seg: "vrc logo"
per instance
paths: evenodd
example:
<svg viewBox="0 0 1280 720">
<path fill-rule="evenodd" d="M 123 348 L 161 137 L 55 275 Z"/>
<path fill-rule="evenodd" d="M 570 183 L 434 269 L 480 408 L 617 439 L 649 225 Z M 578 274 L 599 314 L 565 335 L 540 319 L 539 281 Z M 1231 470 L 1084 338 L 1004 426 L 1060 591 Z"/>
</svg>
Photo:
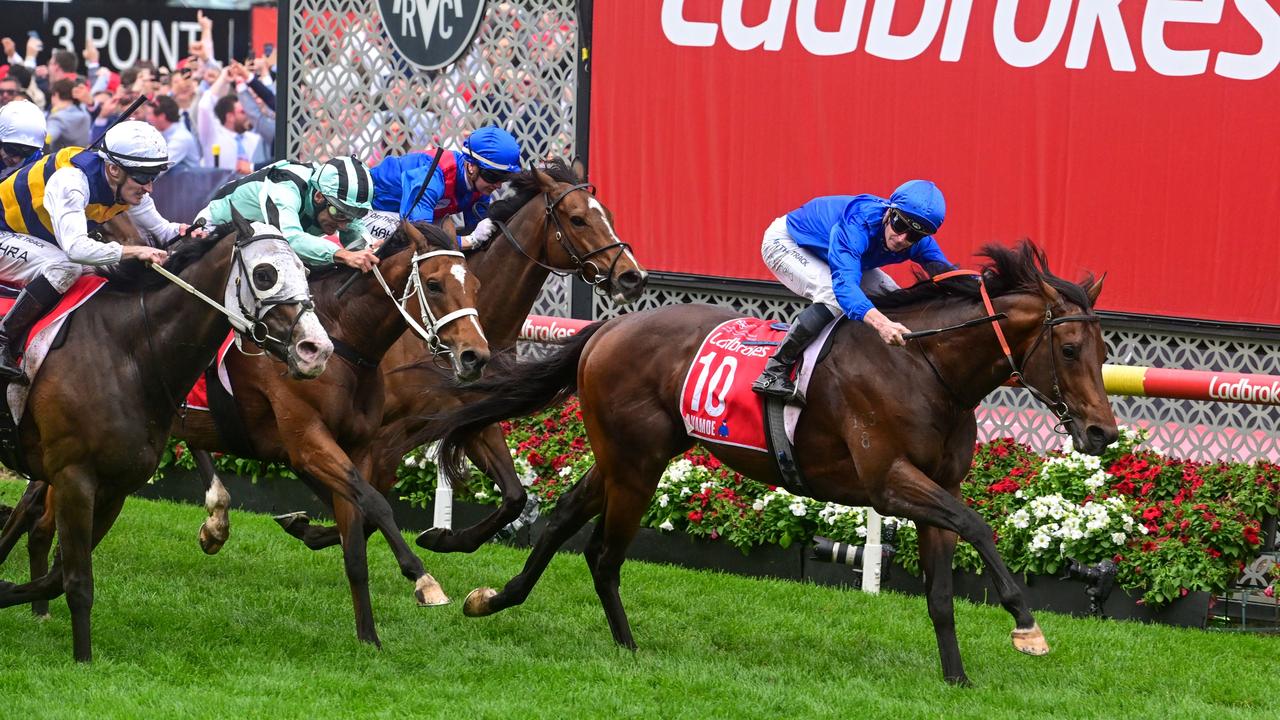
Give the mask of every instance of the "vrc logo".
<svg viewBox="0 0 1280 720">
<path fill-rule="evenodd" d="M 469 46 L 484 15 L 485 0 L 378 0 L 383 23 L 397 50 L 410 62 L 425 69 L 432 70 L 442 68 L 456 61 Z"/>
</svg>

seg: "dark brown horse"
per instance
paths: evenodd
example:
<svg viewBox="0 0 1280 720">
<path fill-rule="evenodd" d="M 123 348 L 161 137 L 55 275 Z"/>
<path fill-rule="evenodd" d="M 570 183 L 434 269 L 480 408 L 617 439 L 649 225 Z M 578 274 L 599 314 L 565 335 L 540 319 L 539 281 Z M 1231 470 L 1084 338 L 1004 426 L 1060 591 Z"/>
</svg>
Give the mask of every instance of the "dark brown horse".
<svg viewBox="0 0 1280 720">
<path fill-rule="evenodd" d="M 163 451 L 182 393 L 194 383 L 230 330 L 228 318 L 200 299 L 139 265 L 131 277 L 121 274 L 75 313 L 62 348 L 48 356 L 34 381 L 18 431 L 22 456 L 33 480 L 31 496 L 46 483 L 60 544 L 52 569 L 23 585 L 0 581 L 0 607 L 50 600 L 66 591 L 72 619 L 74 658 L 87 662 L 92 656 L 90 616 L 93 600 L 92 550 L 115 522 L 126 497 L 152 477 Z M 285 360 L 295 378 L 314 377 L 322 372 L 332 347 L 312 309 L 302 265 L 275 228 L 238 221 L 207 239 L 183 239 L 165 266 L 202 293 L 220 300 L 265 339 L 264 348 L 277 359 Z"/>
<path fill-rule="evenodd" d="M 643 290 L 647 274 L 613 230 L 612 213 L 593 196 L 576 171 L 556 160 L 541 170 L 526 171 L 512 181 L 513 196 L 492 204 L 489 217 L 504 224 L 510 232 L 493 238 L 485 250 L 469 254 L 469 267 L 482 281 L 477 307 L 493 350 L 513 350 L 522 325 L 550 272 L 571 272 L 604 292 L 616 303 L 632 302 Z M 384 495 L 397 483 L 396 470 L 404 454 L 432 439 L 426 417 L 458 407 L 477 398 L 423 358 L 426 349 L 421 341 L 407 334 L 388 351 L 382 365 L 387 387 L 387 400 L 374 451 L 372 483 Z M 468 453 L 474 463 L 500 486 L 504 497 L 500 508 L 473 527 L 457 532 L 441 529 L 429 531 L 418 538 L 419 545 L 438 551 L 473 551 L 518 516 L 527 499 L 499 427 L 495 425 L 486 429 L 468 443 Z M 281 518 L 285 529 L 315 550 L 338 544 L 339 536 L 332 526 L 312 525 L 304 515 L 295 514 Z"/>
<path fill-rule="evenodd" d="M 340 299 L 335 294 L 349 274 L 335 273 L 311 283 L 317 309 L 333 341 L 338 359 L 314 382 L 300 383 L 281 377 L 264 357 L 232 353 L 225 364 L 253 450 L 228 447 L 208 412 L 189 412 L 184 422 L 177 422 L 172 433 L 194 449 L 236 452 L 263 460 L 287 462 L 334 511 L 355 610 L 357 637 L 380 646 L 369 596 L 366 527 L 383 532 L 403 573 L 414 585 L 416 601 L 425 606 L 446 603 L 446 596 L 405 541 L 385 498 L 369 486 L 372 443 L 383 415 L 384 381 L 378 366 L 389 347 L 406 333 L 408 319 L 418 324 L 436 354 L 452 368 L 452 377 L 464 382 L 477 379 L 488 361 L 489 349 L 474 309 L 479 283 L 450 237 L 435 226 L 405 224 L 389 239 L 377 271 L 385 279 L 386 287 L 372 273 L 356 282 Z M 215 516 L 202 528 L 201 542 L 207 552 L 215 552 L 225 542 L 227 525 Z"/>
<path fill-rule="evenodd" d="M 1013 354 L 1002 352 L 990 322 L 914 341 L 908 350 L 887 346 L 863 323 L 847 322 L 836 328 L 831 354 L 815 368 L 796 434 L 796 453 L 811 497 L 907 518 L 917 522 L 929 608 L 947 681 L 967 682 L 953 626 L 951 561 L 958 534 L 978 549 L 996 585 L 1002 604 L 1014 617 L 1013 645 L 1027 654 L 1047 654 L 1049 647 L 995 546 L 990 527 L 959 499 L 960 484 L 971 462 L 976 434 L 974 407 L 1015 370 L 1054 405 L 1081 451 L 1098 454 L 1118 436 L 1100 375 L 1105 349 L 1093 308 L 1102 282 L 1075 285 L 1050 275 L 1041 252 L 1027 242 L 1015 250 L 989 246 L 985 282 Z M 470 435 L 498 420 L 533 412 L 577 390 L 596 464 L 562 500 L 522 571 L 499 592 L 481 587 L 468 597 L 463 610 L 471 617 L 490 614 L 523 602 L 558 547 L 592 517 L 602 516 L 584 553 L 616 643 L 636 647 L 618 592 L 620 567 L 666 464 L 693 444 L 681 420 L 681 386 L 704 336 L 735 314 L 709 305 L 683 305 L 627 315 L 588 327 L 548 361 L 490 374 L 470 392 L 491 394 L 437 420 L 447 429 L 440 451 L 451 476 L 459 477 L 461 451 Z M 950 326 L 988 315 L 972 277 L 917 285 L 876 301 L 895 320 L 919 330 Z M 715 443 L 707 449 L 737 471 L 767 484 L 783 483 L 768 453 Z"/>
</svg>

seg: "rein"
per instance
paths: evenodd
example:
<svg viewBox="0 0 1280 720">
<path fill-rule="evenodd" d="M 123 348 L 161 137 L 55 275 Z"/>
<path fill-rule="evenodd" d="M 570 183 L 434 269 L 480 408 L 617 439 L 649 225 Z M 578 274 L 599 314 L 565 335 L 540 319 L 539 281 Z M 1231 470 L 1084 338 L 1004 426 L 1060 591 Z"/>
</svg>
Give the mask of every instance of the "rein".
<svg viewBox="0 0 1280 720">
<path fill-rule="evenodd" d="M 1057 325 L 1069 322 L 1099 322 L 1101 318 L 1095 315 L 1071 315 L 1054 317 L 1051 309 L 1046 302 L 1044 319 L 1038 336 L 1023 357 L 1023 364 L 1034 353 L 1047 334 L 1049 338 L 1053 384 L 1053 398 L 1029 383 L 1026 379 L 1013 355 L 999 320 L 1007 319 L 1007 314 L 995 312 L 981 273 L 973 270 L 954 270 L 932 277 L 933 282 L 959 277 L 973 277 L 977 279 L 982 300 L 988 315 L 948 327 L 904 334 L 904 339 L 915 339 L 989 323 L 992 327 L 1011 370 L 1010 378 L 1025 388 L 1058 418 L 1054 431 L 1065 435 L 1065 428 L 1075 421 L 1069 415 L 1070 410 L 1063 398 L 1059 383 L 1057 357 L 1054 347 L 1052 328 Z M 944 387 L 953 398 L 959 400 L 958 396 L 945 381 L 927 353 L 921 349 L 922 354 Z"/>
<path fill-rule="evenodd" d="M 505 222 L 493 221 L 504 237 L 516 250 L 532 263 L 559 277 L 574 275 L 587 284 L 596 287 L 613 278 L 617 265 L 624 253 L 630 250 L 630 244 L 620 241 L 581 254 L 566 237 L 567 233 L 555 211 L 560 202 L 571 193 L 580 190 L 586 191 L 594 195 L 595 187 L 587 182 L 571 186 L 563 191 L 553 200 L 549 193 L 544 192 L 545 208 L 545 216 L 555 225 L 556 239 L 574 263 L 574 270 L 566 272 L 538 260 L 527 252 L 509 230 Z M 609 272 L 604 274 L 601 267 L 591 258 L 614 248 L 619 248 L 609 265 Z M 593 271 L 594 281 L 587 279 L 588 267 Z"/>
<path fill-rule="evenodd" d="M 461 308 L 437 318 L 431 309 L 426 299 L 418 269 L 420 262 L 435 257 L 453 257 L 466 258 L 463 252 L 455 250 L 436 250 L 412 255 L 410 272 L 403 295 L 397 298 L 376 265 L 371 271 L 406 323 L 415 334 L 425 341 L 434 356 L 450 353 L 450 349 L 440 340 L 439 330 L 454 321 L 466 317 L 479 317 L 479 312 L 473 307 Z M 420 311 L 421 325 L 404 308 L 412 296 L 417 296 Z"/>
</svg>

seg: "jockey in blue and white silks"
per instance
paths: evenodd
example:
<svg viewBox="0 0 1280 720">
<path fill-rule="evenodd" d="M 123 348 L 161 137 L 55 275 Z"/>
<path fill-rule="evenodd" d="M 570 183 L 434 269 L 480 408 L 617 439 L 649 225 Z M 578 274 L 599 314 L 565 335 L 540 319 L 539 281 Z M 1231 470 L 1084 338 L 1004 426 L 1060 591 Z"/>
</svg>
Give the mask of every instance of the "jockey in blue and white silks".
<svg viewBox="0 0 1280 720">
<path fill-rule="evenodd" d="M 521 169 L 519 144 L 511 134 L 497 127 L 487 126 L 478 129 L 466 138 L 461 151 L 435 151 L 444 153 L 423 192 L 422 186 L 435 157 L 435 152 L 412 153 L 401 157 L 388 157 L 371 170 L 374 182 L 373 211 L 366 220 L 367 231 L 377 242 L 388 238 L 402 218 L 409 221 L 439 222 L 449 215 L 462 213 L 464 226 L 474 228 L 471 234 L 459 240 L 463 250 L 482 247 L 495 228 L 486 218 L 491 195 Z"/>
<path fill-rule="evenodd" d="M 911 180 L 898 187 L 888 199 L 872 195 L 818 197 L 775 221 L 765 231 L 761 250 L 766 265 L 787 288 L 814 303 L 802 312 L 752 388 L 761 393 L 801 402 L 789 374 L 805 348 L 838 313 L 872 326 L 885 342 L 892 345 L 905 345 L 903 334 L 910 330 L 882 314 L 868 297 L 898 288 L 891 278 L 877 268 L 912 260 L 932 275 L 954 268 L 932 236 L 939 230 L 945 217 L 945 199 L 935 184 L 924 180 Z"/>
</svg>

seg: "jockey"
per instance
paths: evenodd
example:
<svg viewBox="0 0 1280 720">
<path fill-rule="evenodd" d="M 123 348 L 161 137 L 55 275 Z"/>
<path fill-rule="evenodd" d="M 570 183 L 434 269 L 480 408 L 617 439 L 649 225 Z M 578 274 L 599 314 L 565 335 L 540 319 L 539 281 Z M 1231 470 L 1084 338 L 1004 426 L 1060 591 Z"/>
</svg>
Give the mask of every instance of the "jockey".
<svg viewBox="0 0 1280 720">
<path fill-rule="evenodd" d="M 764 234 L 761 252 L 766 265 L 788 289 L 814 302 L 801 313 L 753 386 L 756 392 L 803 403 L 789 375 L 808 344 L 840 313 L 872 326 L 886 344 L 905 345 L 903 334 L 911 331 L 878 311 L 868 297 L 898 289 L 892 278 L 877 268 L 912 260 L 932 276 L 954 268 L 933 238 L 945 219 L 945 200 L 936 185 L 926 180 L 911 180 L 898 187 L 887 200 L 871 195 L 818 197 L 773 222 Z"/>
<path fill-rule="evenodd" d="M 47 134 L 46 118 L 43 112 L 33 103 L 19 100 L 7 103 L 0 110 L 0 180 L 17 171 L 21 167 L 35 162 L 41 157 Z"/>
<path fill-rule="evenodd" d="M 340 263 L 367 273 L 379 260 L 367 246 L 362 218 L 369 212 L 372 193 L 372 181 L 368 170 L 361 161 L 349 156 L 338 156 L 319 164 L 280 161 L 224 185 L 197 217 L 214 224 L 230 222 L 233 208 L 248 220 L 268 223 L 278 228 L 304 264 L 314 267 Z M 334 244 L 323 236 L 336 234 L 341 245 Z"/>
<path fill-rule="evenodd" d="M 424 192 L 419 192 L 436 154 L 425 152 L 386 158 L 372 170 L 374 185 L 373 215 L 370 224 L 370 234 L 380 241 L 389 237 L 401 220 L 439 222 L 449 215 L 462 212 L 465 226 L 473 228 L 472 234 L 458 239 L 462 249 L 477 249 L 485 244 L 495 228 L 487 216 L 491 195 L 520 170 L 521 149 L 515 137 L 498 127 L 486 126 L 476 130 L 465 139 L 462 150 L 445 152 Z"/>
<path fill-rule="evenodd" d="M 0 281 L 22 286 L 21 293 L 0 326 L 0 379 L 15 382 L 26 381 L 15 360 L 33 323 L 55 306 L 88 266 L 111 265 L 126 257 L 161 264 L 168 256 L 162 248 L 95 241 L 87 232 L 126 210 L 140 232 L 164 243 L 185 230 L 185 226 L 169 222 L 159 215 L 149 194 L 154 180 L 168 168 L 167 145 L 159 132 L 143 121 L 125 121 L 109 129 L 97 150 L 69 147 L 19 169 L 0 182 Z"/>
</svg>

